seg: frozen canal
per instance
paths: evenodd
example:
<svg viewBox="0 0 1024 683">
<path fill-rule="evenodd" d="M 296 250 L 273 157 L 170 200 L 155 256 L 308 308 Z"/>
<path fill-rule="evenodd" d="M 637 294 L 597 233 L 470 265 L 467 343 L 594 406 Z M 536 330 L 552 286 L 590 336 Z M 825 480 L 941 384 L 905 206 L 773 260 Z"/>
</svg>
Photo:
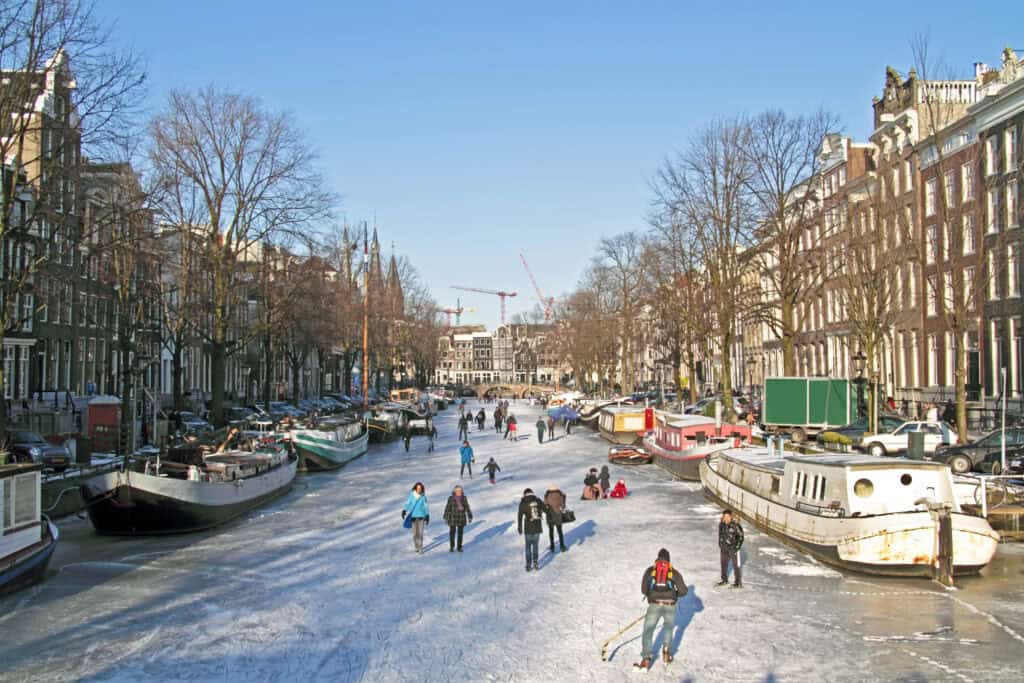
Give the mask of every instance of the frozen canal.
<svg viewBox="0 0 1024 683">
<path fill-rule="evenodd" d="M 600 643 L 646 609 L 639 592 L 640 575 L 665 545 L 692 589 L 680 604 L 673 638 L 680 648 L 670 669 L 657 662 L 649 675 L 653 680 L 738 681 L 1018 681 L 1024 655 L 1024 549 L 1003 545 L 983 577 L 964 581 L 959 591 L 948 592 L 924 580 L 886 580 L 842 574 L 815 563 L 748 528 L 745 556 L 745 590 L 718 589 L 717 510 L 704 501 L 698 485 L 674 481 L 655 467 L 612 469 L 613 479 L 624 476 L 633 494 L 627 500 L 578 501 L 585 469 L 603 464 L 608 445 L 587 429 L 538 447 L 533 426 L 538 411 L 516 404 L 523 440 L 513 445 L 490 430 L 471 433 L 478 468 L 492 455 L 503 469 L 494 487 L 481 475 L 463 482 L 475 515 L 462 554 L 449 554 L 442 510 L 451 487 L 459 481 L 454 409 L 440 414 L 438 451 L 427 455 L 425 438 L 415 438 L 410 455 L 397 443 L 378 447 L 340 472 L 301 477 L 290 495 L 238 522 L 213 532 L 181 537 L 126 539 L 96 537 L 86 521 L 71 519 L 61 523 L 62 540 L 45 583 L 0 602 L 0 679 L 7 681 L 81 680 L 286 681 L 610 681 L 636 679 L 632 664 L 640 657 L 639 626 L 617 642 L 610 662 L 599 660 Z M 540 494 L 552 483 L 565 490 L 578 521 L 566 527 L 569 553 L 549 556 L 544 534 L 540 572 L 526 573 L 515 518 L 518 500 L 527 485 Z M 401 527 L 400 508 L 413 482 L 425 482 L 432 513 L 424 556 L 414 555 L 410 533 Z"/>
</svg>

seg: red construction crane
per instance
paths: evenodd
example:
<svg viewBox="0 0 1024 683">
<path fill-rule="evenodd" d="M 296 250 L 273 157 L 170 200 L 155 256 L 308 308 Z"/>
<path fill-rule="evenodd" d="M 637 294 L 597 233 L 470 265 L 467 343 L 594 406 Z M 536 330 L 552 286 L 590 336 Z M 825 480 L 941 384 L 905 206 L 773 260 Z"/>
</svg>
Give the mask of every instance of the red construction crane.
<svg viewBox="0 0 1024 683">
<path fill-rule="evenodd" d="M 543 305 L 545 322 L 550 322 L 553 312 L 553 305 L 556 300 L 552 297 L 545 297 L 540 288 L 522 252 L 520 254 L 522 263 L 527 273 L 537 295 L 537 300 Z"/>
<path fill-rule="evenodd" d="M 505 325 L 506 302 L 506 298 L 518 296 L 516 292 L 511 292 L 499 290 L 493 290 L 452 285 L 452 288 L 463 291 L 469 291 L 495 295 L 500 297 L 500 302 L 501 324 Z"/>
<path fill-rule="evenodd" d="M 452 327 L 452 315 L 455 315 L 455 321 L 456 325 L 461 325 L 461 315 L 464 313 L 470 313 L 476 310 L 473 308 L 465 308 L 461 306 L 461 301 L 457 300 L 456 308 L 448 307 L 440 309 L 442 313 L 445 313 L 447 317 L 447 326 Z"/>
</svg>

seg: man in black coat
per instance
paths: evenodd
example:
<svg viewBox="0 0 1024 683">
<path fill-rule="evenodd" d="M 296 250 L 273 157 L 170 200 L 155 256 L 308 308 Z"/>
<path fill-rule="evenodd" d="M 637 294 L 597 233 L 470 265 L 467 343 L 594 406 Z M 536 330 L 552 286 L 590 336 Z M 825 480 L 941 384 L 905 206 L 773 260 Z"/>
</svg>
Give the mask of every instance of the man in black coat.
<svg viewBox="0 0 1024 683">
<path fill-rule="evenodd" d="M 671 564 L 669 551 L 663 548 L 659 550 L 656 562 L 645 570 L 642 577 L 641 590 L 648 603 L 642 634 L 642 654 L 641 661 L 635 665 L 642 670 L 648 670 L 651 664 L 653 637 L 659 621 L 663 621 L 663 636 L 662 657 L 667 664 L 673 659 L 670 647 L 678 599 L 686 595 L 688 590 L 683 577 Z"/>
<path fill-rule="evenodd" d="M 531 488 L 525 489 L 518 510 L 517 524 L 518 532 L 522 536 L 525 526 L 525 547 L 526 571 L 537 570 L 539 559 L 539 539 L 543 530 L 543 519 L 548 510 L 543 501 L 536 497 Z"/>
<path fill-rule="evenodd" d="M 725 510 L 722 514 L 719 526 L 719 538 L 721 573 L 721 580 L 718 585 L 722 586 L 728 584 L 728 568 L 731 561 L 734 571 L 735 580 L 733 587 L 742 588 L 742 578 L 741 565 L 739 559 L 739 552 L 744 540 L 743 530 L 739 522 L 734 519 L 730 510 Z"/>
</svg>

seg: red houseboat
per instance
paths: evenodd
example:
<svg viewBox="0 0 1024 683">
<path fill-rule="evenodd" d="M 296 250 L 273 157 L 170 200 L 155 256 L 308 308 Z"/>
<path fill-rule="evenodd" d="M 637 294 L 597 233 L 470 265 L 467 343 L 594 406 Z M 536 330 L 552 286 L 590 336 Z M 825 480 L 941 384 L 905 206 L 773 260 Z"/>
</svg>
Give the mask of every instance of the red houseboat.
<svg viewBox="0 0 1024 683">
<path fill-rule="evenodd" d="M 751 428 L 745 425 L 722 424 L 718 426 L 713 418 L 695 415 L 685 415 L 656 411 L 654 429 L 644 437 L 644 447 L 647 453 L 653 456 L 653 461 L 672 474 L 684 480 L 700 481 L 699 464 L 707 455 L 723 449 L 743 446 L 750 442 Z"/>
</svg>

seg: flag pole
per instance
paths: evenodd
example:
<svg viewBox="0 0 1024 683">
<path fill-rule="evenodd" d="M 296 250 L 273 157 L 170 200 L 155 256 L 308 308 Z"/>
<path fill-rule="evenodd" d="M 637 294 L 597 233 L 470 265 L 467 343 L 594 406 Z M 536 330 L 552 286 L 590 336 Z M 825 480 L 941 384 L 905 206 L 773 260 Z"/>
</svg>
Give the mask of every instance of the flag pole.
<svg viewBox="0 0 1024 683">
<path fill-rule="evenodd" d="M 369 298 L 369 282 L 368 273 L 369 265 L 368 242 L 367 226 L 364 221 L 363 281 L 363 317 L 362 340 L 362 395 L 364 412 L 368 407 L 369 370 L 368 365 L 368 320 Z"/>
</svg>

